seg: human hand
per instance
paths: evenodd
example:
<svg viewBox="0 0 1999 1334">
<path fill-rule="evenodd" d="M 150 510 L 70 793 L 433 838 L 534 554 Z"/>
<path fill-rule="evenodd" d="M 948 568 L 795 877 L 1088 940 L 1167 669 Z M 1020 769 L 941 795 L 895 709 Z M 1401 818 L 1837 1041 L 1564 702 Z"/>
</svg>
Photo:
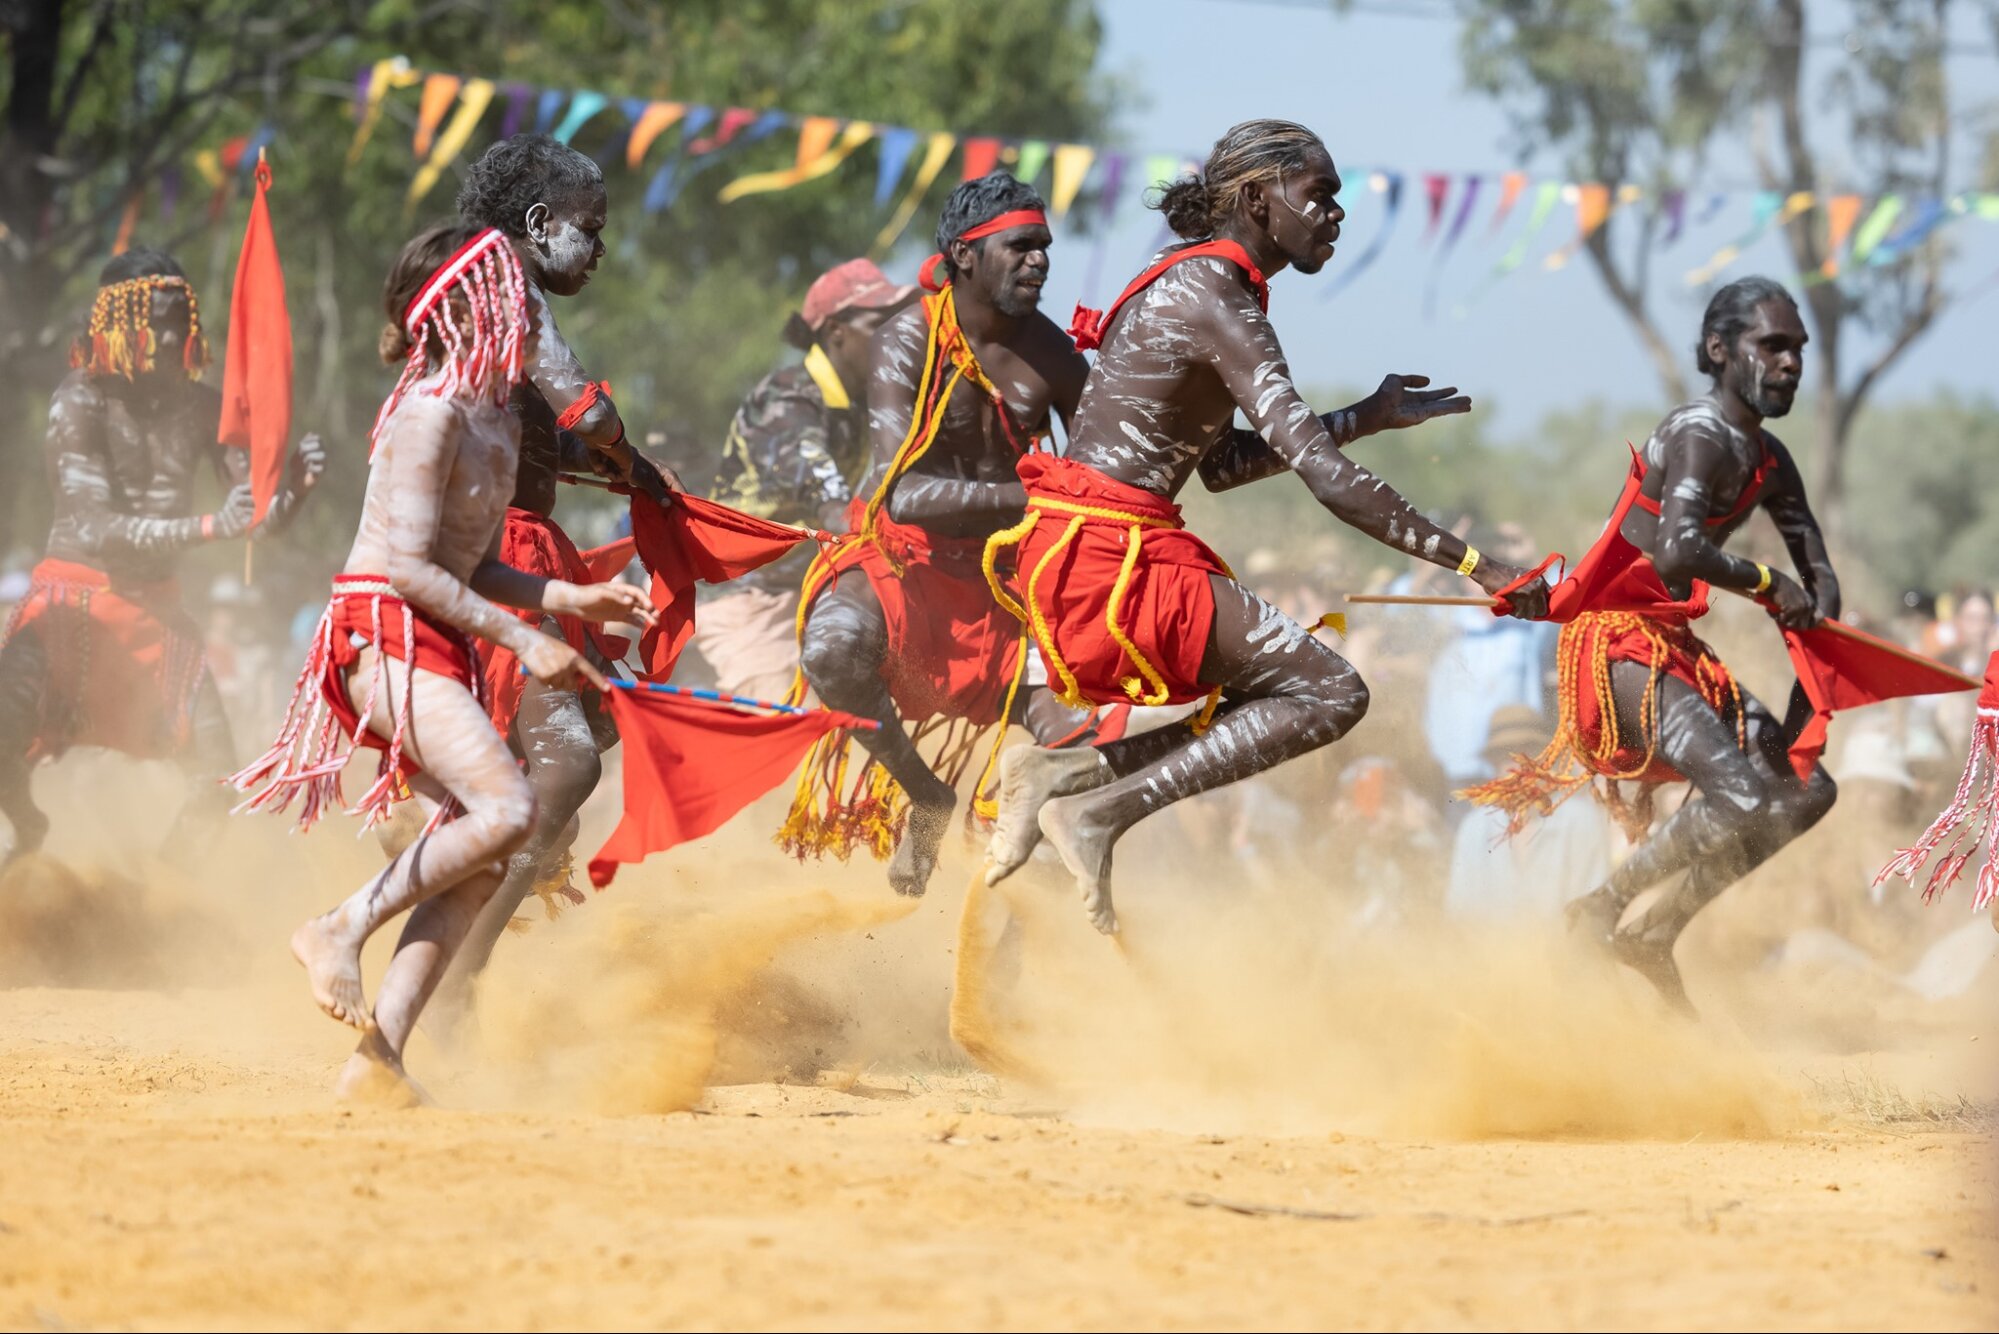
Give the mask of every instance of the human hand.
<svg viewBox="0 0 1999 1334">
<path fill-rule="evenodd" d="M 291 482 L 294 489 L 302 493 L 311 489 L 318 483 L 326 468 L 328 456 L 320 436 L 316 433 L 308 433 L 299 440 L 291 462 Z"/>
<path fill-rule="evenodd" d="M 252 525 L 255 511 L 254 495 L 249 483 L 241 483 L 231 489 L 220 508 L 211 515 L 213 536 L 220 541 L 243 536 Z"/>
<path fill-rule="evenodd" d="M 563 640 L 535 631 L 518 657 L 525 670 L 543 684 L 564 689 L 579 690 L 586 684 L 601 691 L 608 688 L 605 678 L 586 658 Z"/>
<path fill-rule="evenodd" d="M 1550 589 L 1545 576 L 1539 576 L 1503 594 L 1507 604 L 1506 614 L 1524 620 L 1542 619 L 1547 613 Z M 1470 576 L 1487 594 L 1498 598 L 1510 586 L 1529 575 L 1526 569 L 1495 560 L 1483 560 Z"/>
<path fill-rule="evenodd" d="M 1771 583 L 1762 596 L 1774 607 L 1773 614 L 1782 628 L 1792 630 L 1810 629 L 1818 625 L 1823 618 L 1812 597 L 1795 578 L 1777 571 L 1771 571 Z"/>
<path fill-rule="evenodd" d="M 597 622 L 616 621 L 646 629 L 656 626 L 658 617 L 644 591 L 623 581 L 583 584 L 552 580 L 545 586 L 542 609 L 556 615 L 570 615 Z"/>
<path fill-rule="evenodd" d="M 1373 434 L 1381 431 L 1411 427 L 1438 416 L 1468 413 L 1472 407 L 1470 397 L 1458 394 L 1454 385 L 1430 390 L 1427 375 L 1386 375 L 1379 388 L 1358 406 L 1362 434 Z"/>
</svg>

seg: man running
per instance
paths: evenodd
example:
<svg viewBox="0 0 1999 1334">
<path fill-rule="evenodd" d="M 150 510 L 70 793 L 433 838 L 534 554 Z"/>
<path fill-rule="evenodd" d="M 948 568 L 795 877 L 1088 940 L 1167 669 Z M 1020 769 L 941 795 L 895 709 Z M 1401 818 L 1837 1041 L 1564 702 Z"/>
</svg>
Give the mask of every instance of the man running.
<svg viewBox="0 0 1999 1334">
<path fill-rule="evenodd" d="M 780 842 L 800 856 L 864 844 L 891 861 L 888 878 L 898 893 L 918 896 L 927 885 L 955 802 L 954 780 L 967 767 L 981 731 L 1000 720 L 1022 721 L 1043 741 L 1074 733 L 1082 716 L 1053 703 L 1046 690 L 1023 684 L 1019 628 L 993 601 L 980 564 L 987 536 L 1019 520 L 1025 498 L 1016 469 L 1048 430 L 1051 413 L 1071 421 L 1089 366 L 1067 337 L 1039 309 L 1051 238 L 1039 195 L 1004 171 L 958 185 L 946 202 L 924 282 L 934 293 L 884 324 L 874 341 L 868 402 L 874 485 L 852 508 L 853 535 L 813 562 L 800 597 L 801 677 L 828 707 L 881 720 L 881 730 L 854 736 L 874 757 L 857 778 L 846 778 L 844 733 L 829 739 L 810 756 Z M 917 725 L 918 736 L 942 733 L 937 771 L 923 758 L 903 718 Z"/>
<path fill-rule="evenodd" d="M 303 796 L 302 825 L 341 802 L 341 772 L 358 744 L 382 751 L 376 781 L 354 806 L 373 823 L 406 793 L 415 795 L 430 819 L 422 835 L 341 905 L 300 925 L 290 942 L 321 1008 L 364 1034 L 340 1078 L 338 1092 L 351 1097 L 384 1082 L 401 1102 L 421 1098 L 403 1070 L 404 1048 L 414 1024 L 481 908 L 496 892 L 503 862 L 535 826 L 535 795 L 490 723 L 473 640 L 503 643 L 528 672 L 544 683 L 603 688 L 606 680 L 575 648 L 503 611 L 500 604 L 593 620 L 651 624 L 642 592 L 625 584 L 571 583 L 517 570 L 496 559 L 518 451 L 519 423 L 505 408 L 536 334 L 524 268 L 501 231 L 460 225 L 429 229 L 404 247 L 385 287 L 385 359 L 402 361 L 403 373 L 377 419 L 368 482 L 355 538 L 317 632 L 285 721 L 271 749 L 232 779 L 253 807 L 281 810 Z M 361 951 L 370 935 L 406 910 L 410 916 L 372 1008 L 362 992 Z"/>
<path fill-rule="evenodd" d="M 139 247 L 111 260 L 102 271 L 87 334 L 73 348 L 72 369 L 52 398 L 44 455 L 54 487 L 54 515 L 45 554 L 0 643 L 0 806 L 14 826 L 10 859 L 40 848 L 49 822 L 31 800 L 30 779 L 34 764 L 77 745 L 105 746 L 141 758 L 173 758 L 194 778 L 219 779 L 234 767 L 233 745 L 218 688 L 206 665 L 201 634 L 183 607 L 176 573 L 182 555 L 196 546 L 249 536 L 253 514 L 248 452 L 217 444 L 222 403 L 218 391 L 197 381 L 208 358 L 195 293 L 172 255 Z M 274 499 L 260 531 L 282 530 L 325 468 L 325 453 L 316 434 L 299 440 L 286 484 Z M 177 846 L 198 833 L 201 822 L 184 817 L 226 811 L 225 795 L 211 783 L 193 793 L 173 839 Z M 217 511 L 197 514 L 194 491 L 206 467 L 231 488 Z"/>
<path fill-rule="evenodd" d="M 837 532 L 845 530 L 847 510 L 868 460 L 867 405 L 872 338 L 885 320 L 915 297 L 917 288 L 893 284 L 872 261 L 854 258 L 822 274 L 808 289 L 800 312 L 793 315 L 783 336 L 806 355 L 802 363 L 773 370 L 750 391 L 730 423 L 711 497 L 758 517 Z M 719 690 L 747 698 L 777 701 L 786 693 L 799 667 L 796 619 L 799 586 L 812 554 L 803 550 L 744 576 L 703 601 L 693 642 L 714 671 Z"/>
<path fill-rule="evenodd" d="M 504 526 L 501 559 L 513 567 L 546 578 L 584 584 L 592 578 L 573 542 L 552 517 L 561 473 L 596 473 L 638 486 L 658 502 L 668 501 L 669 479 L 631 445 L 606 383 L 593 381 L 557 326 L 549 297 L 578 295 L 606 251 L 601 238 L 609 204 L 601 169 L 591 158 L 546 136 L 520 135 L 494 144 L 471 166 L 457 201 L 462 221 L 506 234 L 526 278 L 537 343 L 508 404 L 521 423 L 520 461 Z M 617 740 L 600 702 L 565 683 L 527 677 L 505 643 L 486 642 L 480 652 L 495 723 L 524 761 L 539 806 L 535 830 L 513 855 L 507 877 L 463 950 L 461 969 L 476 973 L 518 905 L 532 891 L 582 900 L 570 883 L 568 856 L 577 813 L 602 777 L 600 754 Z M 602 669 L 623 651 L 623 642 L 574 617 L 554 617 L 534 608 L 517 614 L 530 624 L 563 638 Z"/>
<path fill-rule="evenodd" d="M 1804 630 L 1840 613 L 1840 589 L 1795 461 L 1763 422 L 1788 413 L 1798 391 L 1808 337 L 1792 297 L 1779 283 L 1752 276 L 1716 292 L 1703 319 L 1695 363 L 1712 381 L 1709 393 L 1668 413 L 1634 459 L 1624 492 L 1596 548 L 1577 565 L 1581 579 L 1625 543 L 1637 553 L 1598 600 L 1618 609 L 1585 611 L 1564 627 L 1558 647 L 1560 674 L 1558 734 L 1544 755 L 1464 795 L 1524 817 L 1593 781 L 1636 839 L 1648 830 L 1656 785 L 1687 780 L 1698 790 L 1597 889 L 1569 907 L 1572 924 L 1652 981 L 1669 1003 L 1690 1010 L 1672 951 L 1699 909 L 1820 820 L 1835 802 L 1835 783 L 1820 765 L 1801 783 L 1787 755 L 1792 732 L 1735 681 L 1712 649 L 1692 633 L 1691 621 L 1706 612 L 1709 586 L 1747 592 L 1769 603 L 1780 626 Z M 1796 579 L 1723 548 L 1759 506 L 1771 516 L 1800 577 Z M 1683 871 L 1686 879 L 1628 927 L 1619 924 L 1635 896 Z M 1614 787 L 1619 779 L 1640 783 L 1638 803 L 1626 807 Z"/>
<path fill-rule="evenodd" d="M 1170 804 L 1252 775 L 1340 738 L 1365 715 L 1369 693 L 1351 666 L 1302 627 L 1231 578 L 1220 558 L 1185 530 L 1173 498 L 1195 472 L 1217 492 L 1291 470 L 1333 515 L 1407 554 L 1467 574 L 1489 592 L 1511 590 L 1517 613 L 1533 614 L 1545 588 L 1513 567 L 1489 560 L 1422 516 L 1387 484 L 1340 452 L 1360 437 L 1470 410 L 1470 401 L 1419 376 L 1388 376 L 1376 393 L 1347 409 L 1316 416 L 1299 395 L 1266 312 L 1268 276 L 1290 266 L 1314 274 L 1329 260 L 1340 232 L 1339 175 L 1318 136 L 1293 123 L 1260 119 L 1235 126 L 1217 142 L 1202 175 L 1172 183 L 1158 202 L 1174 232 L 1193 243 L 1168 249 L 1101 319 L 1079 311 L 1078 338 L 1102 349 L 1079 406 L 1066 458 L 1032 457 L 1022 464 L 1029 517 L 995 542 L 988 561 L 1011 557 L 1020 607 L 1046 660 L 1051 684 L 1070 702 L 1208 703 L 1195 720 L 1076 753 L 1019 748 L 1004 764 L 990 882 L 1015 870 L 1045 834 L 1077 881 L 1092 923 L 1106 934 L 1117 929 L 1110 888 L 1115 843 L 1137 822 Z M 1229 427 L 1238 409 L 1251 421 L 1249 430 Z"/>
</svg>

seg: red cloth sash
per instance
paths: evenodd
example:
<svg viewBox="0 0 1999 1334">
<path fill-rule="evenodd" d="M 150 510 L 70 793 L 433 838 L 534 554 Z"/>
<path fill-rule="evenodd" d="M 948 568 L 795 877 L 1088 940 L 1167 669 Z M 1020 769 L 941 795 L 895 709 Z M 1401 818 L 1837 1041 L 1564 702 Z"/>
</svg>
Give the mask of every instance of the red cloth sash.
<svg viewBox="0 0 1999 1334">
<path fill-rule="evenodd" d="M 177 580 L 114 584 L 107 572 L 76 562 L 47 557 L 31 570 L 29 591 L 10 617 L 4 640 L 32 627 L 48 661 L 40 725 L 30 749 L 30 760 L 58 756 L 74 744 L 102 746 L 143 758 L 167 758 L 180 752 L 191 738 L 193 701 L 208 671 L 201 636 L 182 604 Z"/>
<path fill-rule="evenodd" d="M 806 609 L 847 570 L 859 568 L 866 574 L 881 606 L 888 631 L 888 649 L 882 671 L 899 715 L 912 721 L 941 716 L 986 725 L 1000 720 L 1007 692 L 1019 663 L 1019 625 L 994 600 L 983 573 L 984 538 L 940 537 L 919 526 L 895 522 L 883 511 L 876 514 L 874 542 L 857 533 L 840 537 L 807 574 L 804 596 Z"/>
<path fill-rule="evenodd" d="M 632 496 L 631 519 L 638 557 L 652 576 L 652 599 L 659 623 L 640 638 L 645 678 L 666 682 L 695 630 L 695 583 L 725 583 L 788 554 L 800 542 L 816 537 L 832 540 L 825 534 L 756 517 L 703 497 L 675 491 L 670 505 L 663 507 L 643 495 Z"/>
<path fill-rule="evenodd" d="M 1249 278 L 1260 308 L 1268 311 L 1268 286 L 1266 278 L 1241 245 L 1231 240 L 1211 240 L 1189 246 L 1169 254 L 1144 271 L 1128 285 L 1107 311 L 1098 311 L 1077 304 L 1069 331 L 1080 351 L 1095 350 L 1124 305 L 1142 292 L 1174 265 L 1196 257 L 1215 256 L 1237 264 Z"/>
<path fill-rule="evenodd" d="M 390 739 L 381 738 L 364 725 L 348 695 L 346 674 L 367 646 L 376 646 L 386 656 L 458 682 L 477 695 L 479 691 L 474 668 L 479 659 L 479 641 L 382 589 L 387 579 L 377 576 L 336 575 L 326 617 L 328 649 L 319 682 L 322 697 L 347 736 L 361 746 L 388 752 L 393 748 L 402 774 L 418 773 L 419 767 Z"/>
<path fill-rule="evenodd" d="M 1013 585 L 1021 598 L 1029 626 L 1049 668 L 1050 684 L 1066 697 L 1100 704 L 1142 699 L 1147 704 L 1184 703 L 1211 693 L 1198 680 L 1215 608 L 1209 577 L 1228 568 L 1205 543 L 1186 531 L 1179 506 L 1163 496 L 1115 480 L 1078 462 L 1049 455 L 1031 455 L 1018 465 L 1035 521 L 1018 543 Z M 1112 631 L 1111 602 L 1133 539 L 1138 549 L 1115 612 L 1116 633 Z M 1145 660 L 1136 662 L 1127 645 Z"/>
<path fill-rule="evenodd" d="M 826 709 L 766 714 L 675 695 L 622 688 L 610 691 L 606 699 L 624 748 L 623 819 L 589 865 L 591 884 L 600 889 L 609 884 L 621 864 L 636 863 L 650 855 L 706 835 L 787 778 L 813 744 L 835 729 L 865 726 L 864 720 Z"/>
</svg>

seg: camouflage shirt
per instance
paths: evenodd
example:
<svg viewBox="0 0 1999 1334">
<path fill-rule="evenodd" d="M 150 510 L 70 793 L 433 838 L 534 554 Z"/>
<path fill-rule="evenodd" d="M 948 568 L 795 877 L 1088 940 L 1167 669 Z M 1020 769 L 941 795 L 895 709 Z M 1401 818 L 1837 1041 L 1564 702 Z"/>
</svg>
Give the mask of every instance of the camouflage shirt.
<svg viewBox="0 0 1999 1334">
<path fill-rule="evenodd" d="M 725 436 L 723 455 L 711 492 L 713 498 L 748 513 L 776 521 L 819 527 L 829 526 L 829 512 L 847 505 L 866 462 L 865 407 L 831 408 L 824 389 L 806 365 L 794 365 L 774 371 L 757 384 L 736 412 Z M 815 548 L 808 542 L 788 556 L 746 576 L 740 583 L 768 591 L 796 591 Z"/>
</svg>

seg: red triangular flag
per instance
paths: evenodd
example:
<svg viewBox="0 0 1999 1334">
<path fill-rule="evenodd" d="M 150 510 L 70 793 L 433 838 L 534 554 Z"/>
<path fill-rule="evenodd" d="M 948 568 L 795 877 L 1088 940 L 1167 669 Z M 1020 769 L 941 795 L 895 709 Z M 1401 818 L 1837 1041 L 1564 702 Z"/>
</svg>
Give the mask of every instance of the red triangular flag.
<svg viewBox="0 0 1999 1334">
<path fill-rule="evenodd" d="M 1833 712 L 1902 697 L 1956 692 L 1980 687 L 1976 679 L 1837 621 L 1825 621 L 1820 627 L 1803 631 L 1784 630 L 1784 637 L 1798 680 L 1815 711 L 1790 749 L 1790 759 L 1800 781 L 1807 779 L 1823 751 Z"/>
<path fill-rule="evenodd" d="M 751 802 L 788 779 L 811 746 L 829 731 L 870 725 L 850 715 L 823 709 L 771 715 L 644 689 L 613 688 L 607 700 L 624 748 L 624 818 L 588 866 L 591 883 L 600 890 L 612 881 L 620 864 L 629 864 L 714 831 Z"/>
<path fill-rule="evenodd" d="M 636 549 L 636 539 L 628 535 L 603 546 L 584 550 L 579 553 L 582 563 L 590 573 L 593 582 L 607 582 L 624 570 L 634 557 Z"/>
<path fill-rule="evenodd" d="M 776 560 L 813 535 L 804 529 L 760 519 L 704 498 L 676 492 L 670 505 L 663 507 L 642 496 L 633 497 L 632 520 L 639 558 L 653 575 L 652 597 L 660 622 L 640 638 L 646 678 L 664 682 L 694 632 L 696 582 L 723 583 Z"/>
<path fill-rule="evenodd" d="M 266 197 L 272 174 L 259 153 L 254 196 L 233 286 L 222 387 L 221 444 L 249 450 L 249 474 L 255 500 L 255 519 L 261 522 L 282 486 L 287 464 L 292 404 L 293 345 L 281 267 L 272 231 Z"/>
</svg>

